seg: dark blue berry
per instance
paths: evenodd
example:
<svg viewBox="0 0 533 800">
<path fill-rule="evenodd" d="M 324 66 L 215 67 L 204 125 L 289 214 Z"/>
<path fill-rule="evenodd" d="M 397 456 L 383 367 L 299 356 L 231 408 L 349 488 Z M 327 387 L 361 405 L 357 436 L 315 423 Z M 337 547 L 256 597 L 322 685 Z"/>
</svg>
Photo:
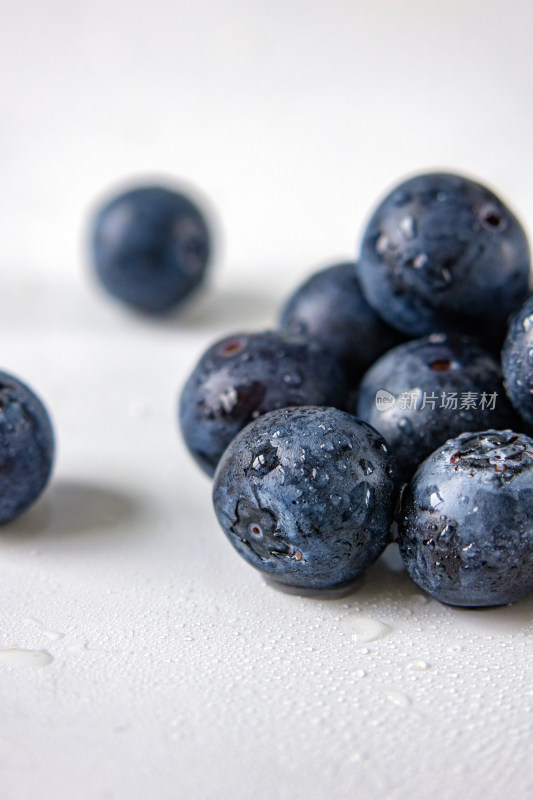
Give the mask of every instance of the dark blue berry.
<svg viewBox="0 0 533 800">
<path fill-rule="evenodd" d="M 514 407 L 526 423 L 533 427 L 533 298 L 530 298 L 512 321 L 502 351 L 502 366 L 506 391 Z"/>
<path fill-rule="evenodd" d="M 48 481 L 52 466 L 54 450 L 54 435 L 48 414 L 42 403 L 29 387 L 13 376 L 4 372 L 0 372 L 0 523 L 6 523 L 14 519 L 30 507 L 43 491 Z"/>
<path fill-rule="evenodd" d="M 92 251 L 95 269 L 100 280 L 110 294 L 124 303 L 146 313 L 157 314 L 168 312 L 187 298 L 203 281 L 210 252 L 210 238 L 204 217 L 196 205 L 186 195 L 158 186 L 144 186 L 119 194 L 101 209 L 95 218 L 92 233 Z"/>
<path fill-rule="evenodd" d="M 420 462 L 447 439 L 466 431 L 506 427 L 514 423 L 514 415 L 505 395 L 499 365 L 494 358 L 466 338 L 436 334 L 431 336 L 402 344 L 381 357 L 367 372 L 360 385 L 357 401 L 353 408 L 355 414 L 373 426 L 385 437 L 396 460 L 400 478 L 408 481 Z"/>
<path fill-rule="evenodd" d="M 213 491 L 214 507 L 221 526 L 235 548 L 248 561 L 280 584 L 308 589 L 333 589 L 352 582 L 376 560 L 388 542 L 395 501 L 395 484 L 386 444 L 374 429 L 345 412 L 333 408 L 301 407 L 270 412 L 249 425 L 236 437 L 223 455 L 215 475 Z"/>
<path fill-rule="evenodd" d="M 462 606 L 491 606 L 512 603 L 525 597 L 533 591 L 533 438 L 507 430 L 502 432 L 466 433 L 447 442 L 422 463 L 403 493 L 398 528 L 400 551 L 408 572 L 418 585 L 438 600 L 448 604 Z"/>
<path fill-rule="evenodd" d="M 271 410 L 288 406 L 315 405 L 332 405 L 344 407 L 347 397 L 347 387 L 344 373 L 319 342 L 277 331 L 239 333 L 218 341 L 204 353 L 183 388 L 180 399 L 179 418 L 182 435 L 192 455 L 207 474 L 212 475 L 224 450 L 241 429 L 252 420 Z"/>
<path fill-rule="evenodd" d="M 380 318 L 367 302 L 362 294 L 356 272 L 356 265 L 352 262 L 333 265 L 316 272 L 294 292 L 283 308 L 280 319 L 281 328 L 288 331 L 318 338 L 341 363 L 347 372 L 352 386 L 356 383 L 364 372 L 379 356 L 402 341 L 403 337 Z"/>
<path fill-rule="evenodd" d="M 397 186 L 374 211 L 364 233 L 360 258 L 360 281 L 367 300 L 389 324 L 411 336 L 422 336 L 437 332 L 463 332 L 501 343 L 507 319 L 527 298 L 530 257 L 526 235 L 518 220 L 497 196 L 480 184 L 458 175 L 437 173 L 417 176 Z"/>
</svg>

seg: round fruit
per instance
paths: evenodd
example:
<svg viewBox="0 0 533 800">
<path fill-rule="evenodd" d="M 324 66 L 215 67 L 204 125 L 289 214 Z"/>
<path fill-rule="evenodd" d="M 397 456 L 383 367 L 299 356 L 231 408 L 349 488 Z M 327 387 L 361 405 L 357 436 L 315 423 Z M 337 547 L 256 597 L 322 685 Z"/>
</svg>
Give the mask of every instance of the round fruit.
<svg viewBox="0 0 533 800">
<path fill-rule="evenodd" d="M 41 494 L 47 483 L 51 472 L 54 450 L 54 439 L 52 427 L 47 411 L 43 404 L 30 388 L 13 376 L 5 372 L 0 372 L 0 523 L 9 522 L 28 509 Z"/>
<path fill-rule="evenodd" d="M 110 294 L 121 302 L 145 313 L 160 314 L 170 311 L 184 301 L 203 282 L 210 253 L 210 237 L 204 217 L 196 205 L 185 195 L 160 186 L 141 186 L 116 196 L 100 209 L 94 221 L 92 233 L 92 254 L 97 276 Z"/>
<path fill-rule="evenodd" d="M 411 336 L 422 336 L 437 332 L 463 332 L 501 343 L 507 319 L 527 298 L 530 257 L 526 235 L 517 218 L 493 192 L 480 184 L 459 175 L 435 173 L 417 176 L 399 185 L 381 202 L 371 217 L 363 236 L 359 272 L 362 288 L 369 303 L 390 325 Z"/>
<path fill-rule="evenodd" d="M 352 262 L 333 265 L 316 272 L 296 290 L 286 303 L 280 317 L 280 328 L 289 332 L 314 337 L 320 340 L 345 368 L 351 385 L 355 385 L 363 373 L 379 356 L 402 341 L 403 337 L 383 321 L 367 302 L 362 293 L 356 271 L 356 265 Z"/>
<path fill-rule="evenodd" d="M 409 574 L 418 585 L 438 600 L 448 604 L 462 606 L 493 606 L 515 602 L 533 592 L 533 438 L 510 431 L 490 431 L 480 433 L 466 433 L 447 442 L 422 463 L 403 493 L 398 528 L 400 551 Z"/>
<path fill-rule="evenodd" d="M 266 331 L 253 333 L 238 333 L 218 341 L 205 352 L 192 372 L 181 393 L 179 408 L 179 418 L 182 435 L 192 455 L 207 474 L 212 475 L 224 450 L 243 427 L 258 416 L 277 408 L 306 405 L 331 405 L 344 407 L 347 399 L 347 386 L 345 376 L 339 365 L 318 341 L 277 331 Z"/>
<path fill-rule="evenodd" d="M 266 414 L 249 425 L 235 438 L 222 457 L 214 478 L 213 501 L 218 520 L 233 546 L 249 563 L 282 584 L 308 589 L 332 589 L 350 583 L 374 562 L 388 543 L 396 495 L 391 463 L 385 442 L 374 429 L 345 412 L 332 408 L 305 407 L 283 409 Z"/>
<path fill-rule="evenodd" d="M 490 355 L 465 337 L 437 334 L 402 344 L 382 356 L 366 373 L 361 383 L 353 413 L 377 429 L 384 436 L 397 463 L 400 478 L 408 481 L 421 461 L 448 439 L 466 431 L 508 427 L 515 422 L 515 416 L 504 392 L 499 363 Z"/>
</svg>

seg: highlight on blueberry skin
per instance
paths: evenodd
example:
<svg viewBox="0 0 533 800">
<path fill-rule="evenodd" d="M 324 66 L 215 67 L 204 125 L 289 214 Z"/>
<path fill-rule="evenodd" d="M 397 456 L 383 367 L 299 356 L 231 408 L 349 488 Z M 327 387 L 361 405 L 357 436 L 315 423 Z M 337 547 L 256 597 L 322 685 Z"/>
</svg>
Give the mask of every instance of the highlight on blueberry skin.
<svg viewBox="0 0 533 800">
<path fill-rule="evenodd" d="M 422 460 L 448 439 L 466 431 L 509 427 L 517 421 L 503 387 L 500 365 L 492 356 L 466 337 L 435 334 L 402 344 L 382 356 L 367 372 L 361 382 L 356 400 L 348 409 L 377 429 L 386 440 L 397 463 L 399 477 L 408 481 Z"/>
<path fill-rule="evenodd" d="M 533 296 L 524 305 L 512 321 L 502 350 L 502 367 L 506 391 L 514 407 L 520 416 L 529 426 L 533 426 Z"/>
<path fill-rule="evenodd" d="M 533 439 L 521 433 L 489 430 L 481 433 L 466 433 L 447 442 L 422 463 L 403 493 L 398 523 L 398 538 L 401 554 L 408 572 L 417 584 L 436 599 L 447 604 L 468 607 L 497 606 L 516 602 L 533 592 Z"/>
<path fill-rule="evenodd" d="M 252 422 L 235 438 L 222 457 L 215 475 L 213 489 L 214 508 L 221 527 L 237 551 L 253 566 L 281 584 L 302 589 L 336 589 L 354 581 L 377 559 L 389 541 L 396 495 L 393 467 L 385 441 L 374 429 L 345 412 L 334 408 L 302 407 L 273 411 Z"/>
<path fill-rule="evenodd" d="M 367 368 L 382 354 L 403 341 L 404 337 L 381 319 L 364 298 L 357 275 L 357 265 L 353 262 L 342 262 L 316 271 L 298 287 L 285 303 L 280 316 L 280 329 L 293 333 L 314 337 L 320 340 L 345 368 L 351 384 L 355 384 Z"/>
<path fill-rule="evenodd" d="M 54 454 L 54 436 L 51 422 L 47 411 L 42 402 L 29 387 L 13 375 L 0 371 L 0 524 L 4 524 L 16 518 L 30 507 L 42 493 L 48 482 L 51 472 Z"/>
<path fill-rule="evenodd" d="M 93 221 L 90 244 L 94 270 L 99 280 L 108 293 L 121 302 L 141 312 L 154 315 L 164 314 L 177 307 L 190 297 L 204 281 L 211 251 L 211 237 L 204 215 L 195 202 L 183 193 L 158 185 L 145 185 L 115 195 L 99 209 Z"/>
<path fill-rule="evenodd" d="M 494 345 L 501 346 L 507 319 L 527 299 L 530 256 L 526 235 L 519 221 L 507 206 L 488 188 L 463 176 L 449 173 L 421 174 L 400 184 L 387 195 L 374 211 L 363 234 L 359 270 L 362 288 L 369 303 L 390 325 L 411 336 L 424 336 L 436 332 L 461 332 L 492 339 Z"/>
<path fill-rule="evenodd" d="M 280 331 L 265 331 L 252 333 L 237 333 L 216 342 L 202 356 L 182 389 L 179 404 L 179 422 L 182 436 L 190 452 L 200 467 L 211 477 L 223 452 L 240 430 L 247 424 L 268 411 L 289 406 L 318 405 L 345 406 L 348 393 L 347 381 L 342 369 L 320 342 Z"/>
</svg>

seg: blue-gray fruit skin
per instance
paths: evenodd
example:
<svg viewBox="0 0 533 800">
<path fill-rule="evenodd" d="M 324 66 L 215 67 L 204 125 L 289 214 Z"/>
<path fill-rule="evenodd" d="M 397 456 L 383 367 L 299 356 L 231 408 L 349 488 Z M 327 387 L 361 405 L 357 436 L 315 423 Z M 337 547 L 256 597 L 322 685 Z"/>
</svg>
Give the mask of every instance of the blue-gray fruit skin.
<svg viewBox="0 0 533 800">
<path fill-rule="evenodd" d="M 224 450 L 245 425 L 268 411 L 289 406 L 316 405 L 345 406 L 348 392 L 346 378 L 341 368 L 319 342 L 279 331 L 266 331 L 251 333 L 237 333 L 216 342 L 201 357 L 182 390 L 179 405 L 179 419 L 182 436 L 189 450 L 199 465 L 211 477 Z"/>
<path fill-rule="evenodd" d="M 364 232 L 359 265 L 360 282 L 367 300 L 390 325 L 413 337 L 428 335 L 434 332 L 463 332 L 501 343 L 509 315 L 518 309 L 527 298 L 530 255 L 526 235 L 517 218 L 492 191 L 478 183 L 456 174 L 436 173 L 419 175 L 400 184 L 381 202 L 372 215 Z"/>
<path fill-rule="evenodd" d="M 249 425 L 235 438 L 222 457 L 214 478 L 213 503 L 220 525 L 237 551 L 251 564 L 281 584 L 304 589 L 333 589 L 352 582 L 376 560 L 388 542 L 396 496 L 393 470 L 385 441 L 375 430 L 347 413 L 334 408 L 300 407 L 270 412 Z"/>
<path fill-rule="evenodd" d="M 316 272 L 297 289 L 285 304 L 280 316 L 280 327 L 286 331 L 314 337 L 320 340 L 341 363 L 347 372 L 351 384 L 355 385 L 365 370 L 382 354 L 403 341 L 404 337 L 384 322 L 365 300 L 360 287 L 354 262 L 346 262 L 333 265 Z"/>
<path fill-rule="evenodd" d="M 123 303 L 144 313 L 156 315 L 168 312 L 186 300 L 203 282 L 210 253 L 210 236 L 204 216 L 196 205 L 184 194 L 159 186 L 142 186 L 120 194 L 101 208 L 94 219 L 91 238 L 92 256 L 97 276 L 110 294 Z"/>
<path fill-rule="evenodd" d="M 472 607 L 494 606 L 516 602 L 533 592 L 533 438 L 509 431 L 491 431 L 479 433 L 466 433 L 447 442 L 422 463 L 403 493 L 398 523 L 398 538 L 401 554 L 407 570 L 417 584 L 436 599 L 447 604 Z"/>
<path fill-rule="evenodd" d="M 54 453 L 54 435 L 48 412 L 41 401 L 28 386 L 12 375 L 0 371 L 0 524 L 6 523 L 14 519 L 29 508 L 40 495 L 47 484 L 51 471 Z"/>
<path fill-rule="evenodd" d="M 397 463 L 399 477 L 405 481 L 409 480 L 422 460 L 448 439 L 466 431 L 509 427 L 517 421 L 505 394 L 499 362 L 467 338 L 436 334 L 399 345 L 383 356 L 367 371 L 360 385 L 356 402 L 347 408 L 377 429 L 385 438 Z M 379 390 L 384 390 L 394 397 L 394 405 L 382 411 L 377 408 L 376 397 Z M 456 408 L 445 408 L 451 393 L 456 395 Z M 409 407 L 413 393 L 418 393 L 416 407 Z M 466 396 L 469 392 L 475 401 L 469 404 Z M 495 392 L 496 396 L 493 410 L 491 398 Z"/>
<path fill-rule="evenodd" d="M 533 428 L 533 296 L 525 304 L 512 321 L 502 350 L 502 367 L 506 391 L 514 407 L 520 416 L 529 426 Z"/>
</svg>

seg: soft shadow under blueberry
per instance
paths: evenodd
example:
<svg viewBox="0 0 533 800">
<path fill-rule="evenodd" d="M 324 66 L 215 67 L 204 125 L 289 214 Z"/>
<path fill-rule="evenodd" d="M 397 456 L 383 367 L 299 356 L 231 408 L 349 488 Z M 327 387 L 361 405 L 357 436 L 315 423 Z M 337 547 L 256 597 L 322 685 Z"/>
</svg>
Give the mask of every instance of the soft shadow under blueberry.
<svg viewBox="0 0 533 800">
<path fill-rule="evenodd" d="M 406 598 L 417 589 L 405 571 L 396 544 L 390 544 L 375 564 L 366 572 L 352 581 L 339 587 L 325 590 L 285 586 L 267 576 L 264 576 L 266 583 L 282 593 L 320 600 L 333 601 L 364 595 L 364 600 L 371 599 L 377 602 L 384 597 L 394 584 L 395 589 L 405 593 Z"/>
<path fill-rule="evenodd" d="M 203 331 L 210 328 L 228 327 L 235 330 L 239 329 L 276 328 L 280 305 L 280 298 L 267 292 L 259 293 L 243 288 L 242 290 L 222 289 L 207 291 L 167 315 L 156 317 L 140 314 L 135 315 L 138 319 L 148 325 L 156 325 L 162 328 L 172 328 Z"/>
<path fill-rule="evenodd" d="M 419 594 L 427 597 L 428 602 L 438 603 L 415 584 L 409 576 L 402 562 L 397 544 L 393 543 L 388 546 L 380 558 L 366 573 L 349 585 L 333 590 L 304 590 L 288 587 L 283 587 L 270 580 L 266 580 L 269 585 L 285 593 L 296 595 L 313 600 L 326 601 L 335 607 L 337 601 L 341 606 L 352 598 L 362 603 L 371 602 L 373 608 L 389 601 L 392 591 L 398 603 L 408 608 L 412 602 L 413 596 Z M 466 608 L 442 605 L 442 609 L 454 617 L 458 631 L 469 630 L 481 635 L 500 635 L 521 632 L 533 622 L 533 595 L 511 605 L 482 608 Z"/>
<path fill-rule="evenodd" d="M 28 511 L 12 522 L 7 524 L 0 529 L 0 539 L 23 540 L 38 539 L 42 541 L 86 535 L 108 535 L 112 534 L 127 535 L 131 525 L 142 513 L 142 507 L 138 500 L 116 489 L 94 483 L 69 480 L 55 479 L 41 499 Z"/>
</svg>

